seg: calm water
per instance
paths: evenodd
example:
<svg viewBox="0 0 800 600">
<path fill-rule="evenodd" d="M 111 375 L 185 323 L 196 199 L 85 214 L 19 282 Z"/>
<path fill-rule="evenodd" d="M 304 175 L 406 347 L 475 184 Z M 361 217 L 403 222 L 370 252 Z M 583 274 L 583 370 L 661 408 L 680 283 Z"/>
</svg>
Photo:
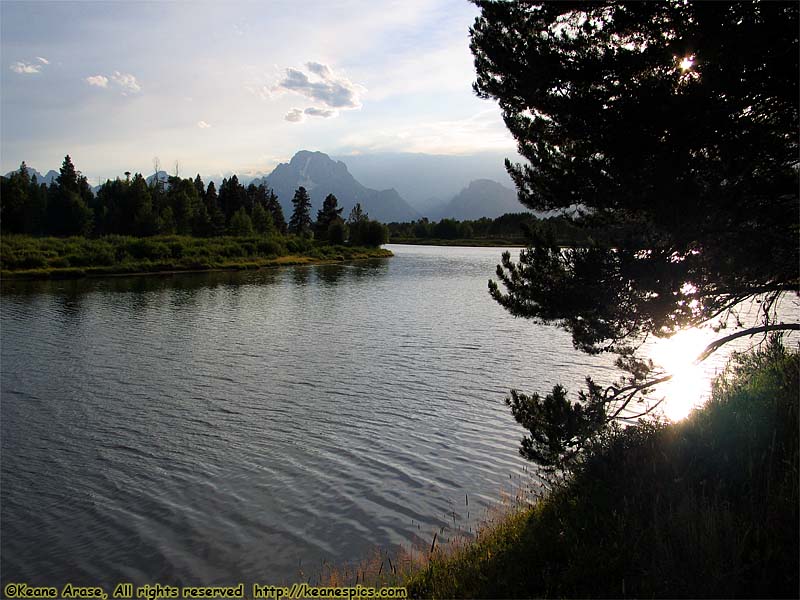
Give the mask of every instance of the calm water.
<svg viewBox="0 0 800 600">
<path fill-rule="evenodd" d="M 338 563 L 432 534 L 438 528 L 466 516 L 465 493 L 473 517 L 525 474 L 517 450 L 521 431 L 502 402 L 509 388 L 544 391 L 560 381 L 576 390 L 588 372 L 600 380 L 614 376 L 609 360 L 574 353 L 567 334 L 510 317 L 490 299 L 485 286 L 500 256 L 500 249 L 394 247 L 394 259 L 346 265 L 276 269 L 247 273 L 217 273 L 62 282 L 6 283 L 2 295 L 2 496 L 2 580 L 61 586 L 65 581 L 110 586 L 119 581 L 184 585 L 247 582 L 276 583 L 295 580 L 299 569 L 312 574 L 324 560 Z"/>
</svg>

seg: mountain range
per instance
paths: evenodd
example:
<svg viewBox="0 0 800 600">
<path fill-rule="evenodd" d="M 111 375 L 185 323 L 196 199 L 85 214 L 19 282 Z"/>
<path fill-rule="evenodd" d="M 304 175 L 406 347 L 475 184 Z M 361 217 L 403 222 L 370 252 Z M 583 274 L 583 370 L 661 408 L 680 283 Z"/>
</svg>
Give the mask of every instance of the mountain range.
<svg viewBox="0 0 800 600">
<path fill-rule="evenodd" d="M 471 182 L 445 205 L 431 215 L 431 220 L 438 220 L 442 218 L 454 218 L 458 220 L 475 220 L 484 217 L 495 218 L 507 213 L 517 213 L 527 211 L 525 207 L 519 203 L 516 191 L 506 187 L 495 181 L 487 179 L 478 179 Z"/>
<path fill-rule="evenodd" d="M 45 183 L 49 186 L 59 175 L 59 171 L 51 170 L 44 175 L 35 169 L 28 166 L 27 169 L 30 177 L 32 178 L 36 176 L 38 184 Z M 16 171 L 12 171 L 4 175 L 8 177 Z"/>
<path fill-rule="evenodd" d="M 371 159 L 372 170 L 364 157 L 345 157 L 348 162 L 355 160 L 360 163 L 362 172 L 370 181 L 379 182 L 382 173 L 390 180 L 403 186 L 416 196 L 417 206 L 412 205 L 394 188 L 378 190 L 367 187 L 353 176 L 343 160 L 335 160 L 321 152 L 300 151 L 287 163 L 280 163 L 270 175 L 253 181 L 256 185 L 263 183 L 276 193 L 286 214 L 291 214 L 291 199 L 299 186 L 303 186 L 309 191 L 313 210 L 317 210 L 328 193 L 333 193 L 344 207 L 343 215 L 347 215 L 357 201 L 372 218 L 385 222 L 415 220 L 423 216 L 433 220 L 452 218 L 460 220 L 484 217 L 494 218 L 508 212 L 521 212 L 526 210 L 518 201 L 514 190 L 495 181 L 483 178 L 470 181 L 468 173 L 455 157 L 432 157 L 431 165 L 417 169 L 429 155 L 385 155 Z M 431 185 L 429 192 L 438 193 L 447 200 L 439 200 L 430 196 L 427 202 L 419 200 L 425 195 L 426 183 Z M 442 166 L 441 177 L 437 180 L 431 169 L 437 165 Z M 396 172 L 389 167 L 393 156 L 398 160 Z M 413 186 L 403 182 L 417 180 Z M 493 172 L 501 175 L 495 165 Z"/>
<path fill-rule="evenodd" d="M 296 153 L 289 163 L 281 163 L 264 179 L 251 181 L 256 185 L 262 183 L 273 190 L 278 197 L 285 214 L 290 215 L 293 209 L 291 202 L 297 187 L 305 187 L 312 201 L 312 219 L 328 194 L 334 194 L 344 209 L 342 214 L 346 217 L 356 203 L 360 203 L 362 208 L 371 218 L 384 222 L 415 220 L 421 216 L 393 189 L 377 190 L 365 187 L 352 176 L 343 162 L 333 160 L 327 155 L 321 152 L 312 152 L 304 150 Z"/>
<path fill-rule="evenodd" d="M 464 219 L 493 218 L 509 212 L 521 212 L 526 210 L 519 202 L 503 163 L 503 156 L 499 154 L 485 154 L 465 156 L 452 156 L 400 153 L 389 153 L 347 156 L 338 161 L 321 152 L 301 150 L 287 163 L 280 163 L 268 176 L 240 178 L 242 184 L 263 184 L 275 192 L 287 217 L 294 211 L 291 201 L 297 188 L 306 187 L 312 202 L 312 219 L 329 193 L 336 195 L 345 218 L 357 202 L 371 218 L 384 222 L 416 220 L 424 216 L 436 222 L 442 218 Z M 59 173 L 53 170 L 44 175 L 29 167 L 31 175 L 36 174 L 38 180 L 49 184 Z M 218 188 L 221 183 L 218 177 L 203 178 L 205 182 L 214 181 Z M 162 171 L 157 174 L 163 180 L 167 180 L 167 173 Z M 155 177 L 155 173 L 147 177 L 148 183 Z"/>
<path fill-rule="evenodd" d="M 397 152 L 361 154 L 335 157 L 345 163 L 355 178 L 367 187 L 390 187 L 396 189 L 405 200 L 422 215 L 432 218 L 440 214 L 442 210 L 460 190 L 464 189 L 474 180 L 485 179 L 494 181 L 507 188 L 514 189 L 514 185 L 505 168 L 504 161 L 506 157 L 517 163 L 522 160 L 518 155 L 511 153 L 486 152 L 468 155 L 443 155 Z"/>
</svg>

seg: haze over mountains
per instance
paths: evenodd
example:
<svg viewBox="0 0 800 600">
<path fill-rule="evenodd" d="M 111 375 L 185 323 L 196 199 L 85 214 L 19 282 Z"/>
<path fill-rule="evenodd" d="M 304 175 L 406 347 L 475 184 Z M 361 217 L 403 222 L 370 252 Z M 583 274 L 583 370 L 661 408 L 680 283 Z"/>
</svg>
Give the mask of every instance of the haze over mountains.
<svg viewBox="0 0 800 600">
<path fill-rule="evenodd" d="M 527 212 L 526 208 L 519 203 L 516 191 L 489 179 L 479 179 L 471 182 L 445 205 L 432 214 L 432 220 L 438 220 L 442 218 L 455 218 L 459 220 L 475 220 L 484 217 L 495 218 L 506 213 L 512 213 Z"/>
<path fill-rule="evenodd" d="M 264 184 L 275 192 L 287 217 L 293 212 L 291 200 L 300 185 L 306 188 L 312 200 L 312 218 L 321 206 L 325 196 L 331 193 L 336 195 L 345 217 L 357 202 L 373 218 L 384 222 L 416 220 L 424 216 L 436 222 L 442 218 L 466 219 L 493 218 L 509 212 L 521 212 L 527 210 L 520 204 L 504 165 L 504 155 L 488 153 L 463 156 L 454 156 L 400 153 L 387 153 L 346 156 L 337 161 L 324 153 L 301 150 L 287 163 L 281 163 L 268 175 L 256 178 L 239 176 L 240 184 Z M 31 175 L 36 174 L 38 181 L 48 183 L 59 174 L 53 170 L 44 175 L 28 166 Z M 218 189 L 223 179 L 219 176 L 203 177 L 206 184 L 213 180 Z M 160 171 L 158 177 L 166 182 L 169 173 Z M 156 176 L 152 173 L 146 180 L 150 181 Z M 181 173 L 186 178 L 192 173 Z"/>
<path fill-rule="evenodd" d="M 439 155 L 416 153 L 376 153 L 335 157 L 347 165 L 349 170 L 358 181 L 369 187 L 392 187 L 420 213 L 431 218 L 439 214 L 446 204 L 457 194 L 475 180 L 482 179 L 492 180 L 510 189 L 514 189 L 513 183 L 505 168 L 504 161 L 506 157 L 516 162 L 521 160 L 516 154 L 498 153 L 482 153 L 470 155 Z"/>
</svg>

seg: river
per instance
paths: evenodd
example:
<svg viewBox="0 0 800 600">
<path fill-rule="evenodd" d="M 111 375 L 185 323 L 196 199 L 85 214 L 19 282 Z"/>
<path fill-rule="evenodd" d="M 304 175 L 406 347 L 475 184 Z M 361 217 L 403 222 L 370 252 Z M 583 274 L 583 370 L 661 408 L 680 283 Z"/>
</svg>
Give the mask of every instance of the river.
<svg viewBox="0 0 800 600">
<path fill-rule="evenodd" d="M 328 562 L 356 561 L 374 550 L 427 539 L 444 526 L 463 526 L 500 498 L 502 491 L 530 481 L 517 449 L 522 432 L 503 403 L 509 388 L 544 392 L 559 382 L 576 391 L 587 373 L 602 381 L 616 377 L 609 357 L 590 357 L 574 351 L 567 333 L 508 316 L 488 295 L 487 284 L 503 249 L 391 246 L 395 258 L 340 265 L 277 268 L 253 272 L 225 272 L 67 281 L 4 283 L 2 298 L 2 417 L 1 544 L 3 581 L 59 586 L 66 582 L 109 587 L 119 582 L 195 585 L 290 582 Z"/>
</svg>

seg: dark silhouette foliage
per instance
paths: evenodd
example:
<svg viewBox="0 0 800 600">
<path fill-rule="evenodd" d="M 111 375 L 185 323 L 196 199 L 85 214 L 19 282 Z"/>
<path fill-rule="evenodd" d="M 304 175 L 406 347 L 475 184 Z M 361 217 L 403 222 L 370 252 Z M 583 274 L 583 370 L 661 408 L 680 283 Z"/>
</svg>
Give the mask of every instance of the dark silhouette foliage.
<svg viewBox="0 0 800 600">
<path fill-rule="evenodd" d="M 762 302 L 761 323 L 751 323 L 750 333 L 800 328 L 799 324 L 774 323 L 774 307 L 783 293 L 798 293 L 798 7 L 797 3 L 547 2 L 540 4 L 475 0 L 481 12 L 470 32 L 477 76 L 474 88 L 480 97 L 495 99 L 527 165 L 506 163 L 523 204 L 534 210 L 576 211 L 572 224 L 579 229 L 613 228 L 620 233 L 614 243 L 596 238 L 583 246 L 564 249 L 534 229 L 529 244 L 515 263 L 507 252 L 489 285 L 492 296 L 512 314 L 565 327 L 580 351 L 620 353 L 618 364 L 631 374 L 627 382 L 603 393 L 608 404 L 626 405 L 635 394 L 648 390 L 649 365 L 635 356 L 635 347 L 645 335 L 668 336 L 679 329 L 713 322 L 720 328 L 737 305 L 752 298 Z M 529 430 L 550 426 L 545 417 L 530 422 Z M 609 419 L 622 414 L 610 409 Z"/>
<path fill-rule="evenodd" d="M 0 220 L 3 233 L 66 236 L 109 235 L 113 234 L 142 237 L 164 234 L 176 234 L 200 237 L 223 236 L 230 230 L 246 235 L 253 230 L 261 235 L 286 234 L 286 225 L 281 208 L 273 191 L 262 185 L 243 187 L 236 176 L 223 180 L 221 198 L 213 181 L 206 187 L 199 174 L 193 179 L 174 176 L 166 177 L 163 172 L 146 180 L 140 173 L 125 172 L 125 179 L 107 180 L 94 195 L 85 177 L 76 170 L 71 158 L 66 156 L 58 177 L 49 187 L 32 177 L 24 161 L 18 170 L 0 179 Z M 244 210 L 231 227 L 234 216 Z"/>
<path fill-rule="evenodd" d="M 330 225 L 337 219 L 341 219 L 341 214 L 344 207 L 338 207 L 338 200 L 335 195 L 329 194 L 324 200 L 322 207 L 318 212 L 316 221 L 314 226 L 316 239 L 326 239 Z"/>
<path fill-rule="evenodd" d="M 288 225 L 288 231 L 293 234 L 303 236 L 309 236 L 311 233 L 311 220 L 310 213 L 311 203 L 310 198 L 305 188 L 301 186 L 296 191 L 292 200 L 294 209 Z"/>
<path fill-rule="evenodd" d="M 336 218 L 329 225 L 326 236 L 328 243 L 335 245 L 341 245 L 346 242 L 348 234 L 348 227 L 341 218 Z"/>
</svg>

